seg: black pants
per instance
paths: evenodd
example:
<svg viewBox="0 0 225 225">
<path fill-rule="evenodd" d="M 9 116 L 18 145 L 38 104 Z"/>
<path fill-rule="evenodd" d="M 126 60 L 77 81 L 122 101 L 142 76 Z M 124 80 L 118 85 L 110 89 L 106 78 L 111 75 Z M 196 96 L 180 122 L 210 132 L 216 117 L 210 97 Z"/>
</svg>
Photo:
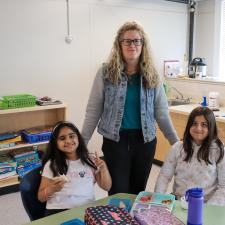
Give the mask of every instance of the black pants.
<svg viewBox="0 0 225 225">
<path fill-rule="evenodd" d="M 108 167 L 110 174 L 112 178 L 112 187 L 109 192 L 109 195 L 117 193 L 124 193 L 137 194 L 141 191 L 145 190 L 147 182 L 150 172 L 155 153 L 156 145 L 156 137 L 152 142 L 144 143 L 143 136 L 141 130 L 125 130 L 120 132 L 120 141 L 118 142 L 113 141 L 103 137 L 103 143 L 102 150 L 104 154 L 104 158 Z"/>
</svg>

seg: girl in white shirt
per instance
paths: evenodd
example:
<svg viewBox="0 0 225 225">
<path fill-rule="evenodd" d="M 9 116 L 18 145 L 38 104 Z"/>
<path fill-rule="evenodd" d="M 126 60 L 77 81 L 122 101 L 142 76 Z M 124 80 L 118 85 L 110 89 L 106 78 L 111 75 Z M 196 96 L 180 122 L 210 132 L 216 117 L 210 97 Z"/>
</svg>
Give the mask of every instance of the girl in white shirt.
<svg viewBox="0 0 225 225">
<path fill-rule="evenodd" d="M 94 157 L 89 154 L 79 130 L 70 122 L 62 121 L 55 125 L 43 162 L 43 169 L 41 182 L 38 193 L 38 199 L 42 202 L 47 201 L 46 208 L 46 215 L 49 215 L 94 201 L 94 183 L 97 182 L 100 187 L 107 191 L 111 188 L 111 179 L 106 165 L 104 161 L 100 159 L 97 155 Z"/>
<path fill-rule="evenodd" d="M 202 187 L 204 191 L 204 198 L 207 203 L 219 205 L 225 205 L 225 167 L 224 146 L 217 134 L 217 128 L 214 114 L 208 107 L 197 107 L 190 114 L 184 134 L 183 141 L 179 141 L 173 145 L 161 169 L 155 187 L 155 192 L 166 192 L 169 184 L 174 175 L 173 193 L 179 198 L 185 195 L 186 190 L 193 187 Z"/>
</svg>

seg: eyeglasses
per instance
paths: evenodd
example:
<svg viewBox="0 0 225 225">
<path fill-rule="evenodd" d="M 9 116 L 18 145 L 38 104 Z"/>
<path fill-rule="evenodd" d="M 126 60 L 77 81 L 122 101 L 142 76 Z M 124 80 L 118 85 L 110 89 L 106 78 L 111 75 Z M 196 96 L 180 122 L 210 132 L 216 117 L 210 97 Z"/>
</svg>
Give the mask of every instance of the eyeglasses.
<svg viewBox="0 0 225 225">
<path fill-rule="evenodd" d="M 68 136 L 70 140 L 72 140 L 76 138 L 77 136 L 77 134 L 75 133 L 69 133 L 71 134 L 59 136 L 58 139 L 60 141 L 65 141 L 67 137 Z"/>
<path fill-rule="evenodd" d="M 130 39 L 125 39 L 121 40 L 121 43 L 125 46 L 131 46 L 132 44 L 132 42 L 135 46 L 139 46 L 143 44 L 143 39 L 132 39 L 134 40 Z"/>
</svg>

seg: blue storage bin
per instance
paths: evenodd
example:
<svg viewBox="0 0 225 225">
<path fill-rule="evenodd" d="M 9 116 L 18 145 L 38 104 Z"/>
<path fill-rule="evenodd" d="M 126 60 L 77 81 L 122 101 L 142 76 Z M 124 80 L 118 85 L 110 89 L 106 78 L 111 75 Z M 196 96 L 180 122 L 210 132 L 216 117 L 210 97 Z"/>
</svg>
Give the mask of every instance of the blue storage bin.
<svg viewBox="0 0 225 225">
<path fill-rule="evenodd" d="M 24 141 L 31 144 L 34 143 L 40 142 L 49 141 L 49 140 L 51 136 L 52 132 L 48 131 L 49 132 L 45 132 L 34 134 L 30 134 L 24 130 L 23 132 L 22 130 L 22 137 Z"/>
</svg>

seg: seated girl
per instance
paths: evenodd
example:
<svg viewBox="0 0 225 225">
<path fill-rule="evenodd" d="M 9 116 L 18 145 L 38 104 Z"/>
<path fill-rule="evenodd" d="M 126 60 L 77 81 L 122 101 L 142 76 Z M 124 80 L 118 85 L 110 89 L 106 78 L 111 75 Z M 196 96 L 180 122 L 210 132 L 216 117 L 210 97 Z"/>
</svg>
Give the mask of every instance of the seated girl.
<svg viewBox="0 0 225 225">
<path fill-rule="evenodd" d="M 72 123 L 63 121 L 56 124 L 53 131 L 43 162 L 43 169 L 41 182 L 38 193 L 38 199 L 42 202 L 47 201 L 46 208 L 46 215 L 49 215 L 94 201 L 94 184 L 96 180 L 100 187 L 107 191 L 111 188 L 111 178 L 106 165 L 105 162 L 96 155 L 96 157 L 91 157 L 78 130 Z"/>
<path fill-rule="evenodd" d="M 183 137 L 183 141 L 179 141 L 173 145 L 161 169 L 155 187 L 155 192 L 159 192 L 163 193 L 167 191 L 168 186 L 174 175 L 173 194 L 179 198 L 185 195 L 186 190 L 193 187 L 202 187 L 204 191 L 204 199 L 208 204 L 225 205 L 225 167 L 224 146 L 217 134 L 217 128 L 215 118 L 213 113 L 208 107 L 196 107 L 190 114 Z"/>
</svg>

